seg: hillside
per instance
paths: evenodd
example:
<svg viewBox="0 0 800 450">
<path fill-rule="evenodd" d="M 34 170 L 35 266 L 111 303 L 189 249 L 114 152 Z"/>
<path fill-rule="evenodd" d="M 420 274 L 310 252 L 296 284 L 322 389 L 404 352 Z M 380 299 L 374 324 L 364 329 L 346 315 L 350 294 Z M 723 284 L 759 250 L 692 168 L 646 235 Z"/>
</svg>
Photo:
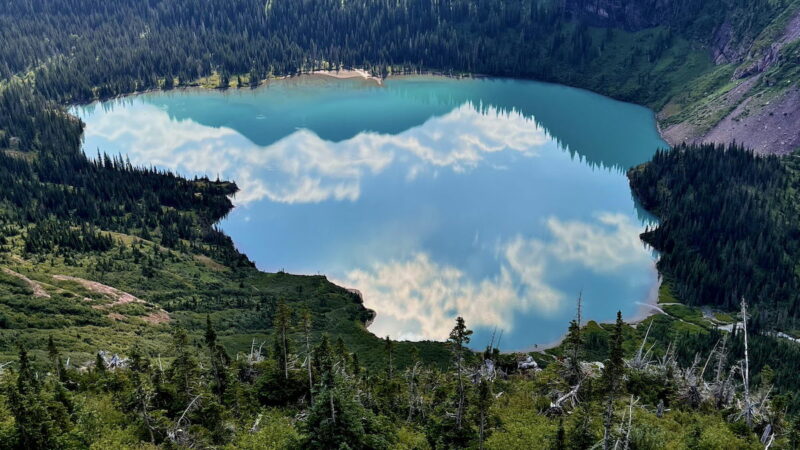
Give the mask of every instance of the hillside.
<svg viewBox="0 0 800 450">
<path fill-rule="evenodd" d="M 376 361 L 369 351 L 381 342 L 365 330 L 364 323 L 372 317 L 358 296 L 328 282 L 324 276 L 301 276 L 261 273 L 235 248 L 230 238 L 216 229 L 215 224 L 233 208 L 229 198 L 238 189 L 231 183 L 203 179 L 185 180 L 170 173 L 134 167 L 119 158 L 104 156 L 91 163 L 79 149 L 80 124 L 38 99 L 26 104 L 24 91 L 6 89 L 0 96 L 0 102 L 24 109 L 4 122 L 16 136 L 30 136 L 31 149 L 0 153 L 0 175 L 5 181 L 0 189 L 0 286 L 0 358 L 7 359 L 16 354 L 19 345 L 43 350 L 50 335 L 64 348 L 76 367 L 93 360 L 97 351 L 122 352 L 134 341 L 146 343 L 149 354 L 169 354 L 168 331 L 176 325 L 200 333 L 208 316 L 223 327 L 219 341 L 233 352 L 249 350 L 253 341 L 260 343 L 270 335 L 277 300 L 286 300 L 297 312 L 306 307 L 313 312 L 315 334 L 325 331 L 344 339 L 354 350 L 363 351 L 365 364 Z M 433 360 L 442 359 L 432 347 L 430 355 L 422 343 L 422 354 Z"/>
<path fill-rule="evenodd" d="M 224 85 L 257 84 L 267 77 L 341 66 L 369 68 L 377 74 L 429 70 L 534 78 L 591 89 L 612 97 L 644 104 L 656 110 L 665 138 L 672 144 L 688 141 L 740 142 L 762 153 L 786 153 L 798 147 L 798 134 L 792 125 L 799 118 L 795 70 L 800 32 L 800 11 L 796 0 L 761 0 L 753 2 L 718 0 L 701 2 L 640 0 L 621 2 L 567 0 L 563 1 L 483 2 L 475 9 L 462 0 L 450 0 L 444 4 L 413 0 L 400 4 L 378 0 L 301 2 L 271 1 L 265 6 L 256 0 L 237 0 L 231 9 L 229 2 L 162 1 L 105 3 L 97 0 L 50 0 L 35 7 L 25 2 L 7 2 L 0 16 L 0 73 L 5 78 L 18 77 L 35 81 L 36 89 L 48 98 L 64 102 L 85 101 L 154 88 L 184 85 L 215 73 Z"/>
<path fill-rule="evenodd" d="M 426 71 L 524 77 L 581 87 L 656 109 L 663 134 L 670 142 L 735 141 L 762 153 L 787 154 L 800 146 L 800 107 L 796 73 L 800 51 L 800 0 L 603 0 L 441 1 L 415 0 L 296 1 L 214 0 L 47 0 L 34 2 L 2 0 L 0 23 L 0 448 L 610 448 L 796 448 L 800 439 L 796 336 L 797 294 L 796 163 L 793 158 L 756 157 L 743 148 L 681 147 L 629 172 L 634 192 L 663 222 L 642 237 L 663 253 L 659 268 L 667 282 L 662 290 L 663 314 L 634 325 L 571 324 L 566 343 L 546 353 L 533 353 L 538 368 L 525 367 L 528 355 L 470 352 L 467 325 L 457 321 L 447 343 L 383 341 L 365 329 L 375 312 L 365 309 L 359 296 L 320 277 L 260 272 L 215 225 L 230 212 L 237 186 L 224 180 L 189 179 L 103 154 L 91 161 L 80 150 L 82 123 L 65 113 L 67 105 L 145 91 L 198 85 L 223 89 L 253 87 L 270 78 L 339 67 L 363 67 L 380 76 Z M 749 316 L 732 317 L 743 296 L 754 308 Z M 749 356 L 737 322 L 750 323 Z"/>
</svg>

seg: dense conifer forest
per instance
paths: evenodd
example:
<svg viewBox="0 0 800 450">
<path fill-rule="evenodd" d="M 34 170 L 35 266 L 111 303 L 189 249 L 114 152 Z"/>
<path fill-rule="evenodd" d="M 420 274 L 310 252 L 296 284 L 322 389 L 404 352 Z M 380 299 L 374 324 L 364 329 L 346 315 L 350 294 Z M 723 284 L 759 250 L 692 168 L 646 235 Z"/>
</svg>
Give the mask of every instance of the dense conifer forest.
<svg viewBox="0 0 800 450">
<path fill-rule="evenodd" d="M 704 67 L 694 47 L 712 42 L 712 32 L 725 21 L 732 26 L 738 41 L 750 41 L 791 2 L 770 0 L 729 0 L 665 2 L 635 0 L 618 3 L 577 0 L 469 1 L 406 0 L 401 2 L 380 0 L 294 2 L 281 0 L 143 1 L 51 0 L 36 2 L 5 1 L 0 16 L 0 74 L 5 78 L 19 76 L 34 80 L 36 89 L 48 98 L 63 101 L 84 101 L 165 86 L 180 86 L 216 72 L 231 82 L 239 74 L 254 82 L 272 76 L 328 67 L 367 67 L 382 75 L 394 71 L 434 70 L 531 77 L 590 88 L 620 98 L 650 105 L 663 104 L 678 84 L 700 74 Z M 603 8 L 604 15 L 595 13 L 593 8 Z"/>
<path fill-rule="evenodd" d="M 374 317 L 357 294 L 332 284 L 324 277 L 260 273 L 214 225 L 230 211 L 237 186 L 223 180 L 189 179 L 104 154 L 88 160 L 80 150 L 82 123 L 65 112 L 65 105 L 149 90 L 201 85 L 225 88 L 257 86 L 266 79 L 320 69 L 361 66 L 379 75 L 424 71 L 527 77 L 584 87 L 656 108 L 698 102 L 730 78 L 708 55 L 722 26 L 732 31 L 731 47 L 752 42 L 796 2 L 786 0 L 624 1 L 545 0 L 493 1 L 443 0 L 198 1 L 4 0 L 0 16 L 0 448 L 390 448 L 413 449 L 438 448 L 797 448 L 800 442 L 800 378 L 796 374 L 800 351 L 792 339 L 797 327 L 797 165 L 795 158 L 757 157 L 742 148 L 684 147 L 657 154 L 652 162 L 629 172 L 635 194 L 662 222 L 642 237 L 662 253 L 659 268 L 665 279 L 660 300 L 665 313 L 634 324 L 565 324 L 566 340 L 555 349 L 527 354 L 504 354 L 490 342 L 485 352 L 471 352 L 469 324 L 457 320 L 446 342 L 398 342 L 376 338 L 364 326 Z M 743 297 L 753 310 L 738 313 Z"/>
<path fill-rule="evenodd" d="M 678 297 L 693 305 L 713 305 L 726 309 L 734 308 L 743 297 L 757 308 L 757 322 L 767 327 L 796 329 L 800 301 L 796 268 L 800 250 L 797 243 L 800 232 L 796 219 L 798 212 L 798 162 L 796 157 L 758 156 L 738 146 L 703 145 L 698 147 L 681 146 L 669 151 L 659 151 L 650 162 L 630 171 L 631 186 L 644 207 L 658 215 L 661 224 L 643 234 L 643 239 L 661 252 L 659 267 L 661 273 L 671 281 Z"/>
</svg>

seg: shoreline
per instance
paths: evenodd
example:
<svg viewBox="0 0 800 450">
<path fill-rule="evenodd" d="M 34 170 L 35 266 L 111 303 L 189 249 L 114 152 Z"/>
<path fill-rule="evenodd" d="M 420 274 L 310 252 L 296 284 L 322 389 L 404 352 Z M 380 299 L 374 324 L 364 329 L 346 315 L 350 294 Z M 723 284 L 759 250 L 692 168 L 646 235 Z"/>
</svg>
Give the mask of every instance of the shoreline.
<svg viewBox="0 0 800 450">
<path fill-rule="evenodd" d="M 354 69 L 338 69 L 316 70 L 310 72 L 306 75 L 316 75 L 335 78 L 338 79 L 349 79 L 358 78 L 366 80 L 375 81 L 378 85 L 382 85 L 383 81 L 383 78 L 378 77 L 363 69 L 358 68 Z"/>
<path fill-rule="evenodd" d="M 306 77 L 322 77 L 343 80 L 348 80 L 356 79 L 374 83 L 382 87 L 384 80 L 391 78 L 401 78 L 419 76 L 437 76 L 456 79 L 471 78 L 493 78 L 485 75 L 468 73 L 462 74 L 450 74 L 433 71 L 424 71 L 405 73 L 390 73 L 383 79 L 362 68 L 354 69 L 341 69 L 313 70 L 290 75 L 272 77 L 259 81 L 257 85 L 245 84 L 241 86 L 218 87 L 203 83 L 204 78 L 199 79 L 182 86 L 176 86 L 169 89 L 158 87 L 85 102 L 72 103 L 67 105 L 67 113 L 76 116 L 68 110 L 75 107 L 86 106 L 107 101 L 112 101 L 148 93 L 161 92 L 197 90 L 204 91 L 218 91 L 223 94 L 234 90 L 238 92 L 243 89 L 254 90 L 267 86 L 274 81 L 280 81 Z M 661 281 L 659 276 L 659 280 L 654 286 L 644 302 L 636 302 L 640 307 L 627 323 L 634 326 L 651 316 L 662 313 L 657 307 L 658 297 L 658 291 Z M 545 344 L 535 344 L 517 351 L 511 351 L 502 353 L 541 352 L 556 347 L 562 343 L 566 332 L 560 338 Z M 373 324 L 379 312 L 373 309 L 364 306 L 371 314 L 371 318 L 364 323 L 365 330 L 369 331 L 369 327 Z M 658 119 L 654 116 L 654 121 L 660 138 L 664 139 Z M 521 79 L 540 83 L 554 84 L 558 83 L 521 78 Z M 604 95 L 597 92 L 572 86 L 566 85 L 574 89 L 580 89 L 599 95 Z M 344 288 L 355 293 L 364 301 L 362 294 L 354 289 Z M 515 77 L 496 77 L 500 79 L 520 79 Z M 605 96 L 613 100 L 626 102 Z M 612 322 L 600 322 L 594 321 L 598 323 L 614 323 Z M 656 116 L 655 111 L 650 111 Z"/>
<path fill-rule="evenodd" d="M 638 324 L 653 316 L 664 314 L 669 315 L 664 310 L 659 307 L 659 291 L 663 281 L 659 274 L 657 282 L 651 289 L 645 301 L 641 302 L 634 302 L 634 304 L 639 306 L 638 311 L 634 314 L 630 320 L 624 320 L 625 324 L 629 325 L 636 328 Z M 501 351 L 501 354 L 520 354 L 539 353 L 544 354 L 545 351 L 559 346 L 564 340 L 567 334 L 566 331 L 562 336 L 555 340 L 544 344 L 533 344 L 532 346 L 519 350 Z M 378 314 L 377 310 L 363 306 L 372 313 L 371 319 L 364 324 L 365 329 L 369 332 L 369 326 L 373 324 Z M 583 327 L 590 322 L 594 322 L 600 324 L 613 324 L 614 320 L 606 321 L 599 321 L 592 319 L 583 321 L 580 325 Z M 358 295 L 364 305 L 364 296 L 358 289 L 345 287 L 345 289 Z M 397 342 L 422 342 L 431 340 L 426 339 L 418 341 L 412 341 L 406 340 Z M 444 343 L 445 341 L 434 340 L 434 342 L 439 342 Z M 478 350 L 472 350 L 476 352 L 481 352 Z"/>
<path fill-rule="evenodd" d="M 663 281 L 659 275 L 657 283 L 652 287 L 647 299 L 643 302 L 634 302 L 634 304 L 639 306 L 637 313 L 629 320 L 623 320 L 626 324 L 635 328 L 638 324 L 651 317 L 656 315 L 665 314 L 663 310 L 658 307 L 658 296 L 659 290 Z M 505 354 L 526 353 L 532 353 L 534 352 L 541 353 L 559 346 L 564 340 L 567 333 L 565 332 L 561 337 L 554 341 L 543 344 L 537 344 L 519 351 L 514 351 L 500 352 Z M 595 322 L 599 324 L 611 324 L 615 321 L 599 321 L 590 319 L 581 322 L 580 326 L 583 327 L 590 322 Z"/>
</svg>

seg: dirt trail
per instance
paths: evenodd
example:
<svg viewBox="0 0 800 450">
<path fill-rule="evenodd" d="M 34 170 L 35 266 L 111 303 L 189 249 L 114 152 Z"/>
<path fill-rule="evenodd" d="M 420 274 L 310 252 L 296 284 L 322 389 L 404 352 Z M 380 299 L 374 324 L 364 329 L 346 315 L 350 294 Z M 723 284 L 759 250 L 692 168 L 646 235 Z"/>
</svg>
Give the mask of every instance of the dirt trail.
<svg viewBox="0 0 800 450">
<path fill-rule="evenodd" d="M 7 274 L 15 277 L 23 281 L 32 289 L 34 297 L 45 298 L 51 298 L 51 295 L 43 288 L 41 284 L 37 282 L 32 280 L 21 274 L 4 267 L 2 271 Z"/>
</svg>

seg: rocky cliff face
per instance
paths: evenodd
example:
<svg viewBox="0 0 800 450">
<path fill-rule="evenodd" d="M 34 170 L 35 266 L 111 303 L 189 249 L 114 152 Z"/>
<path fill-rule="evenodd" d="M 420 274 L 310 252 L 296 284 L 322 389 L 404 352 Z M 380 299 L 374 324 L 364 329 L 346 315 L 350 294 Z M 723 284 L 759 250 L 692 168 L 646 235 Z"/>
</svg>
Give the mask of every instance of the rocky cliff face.
<svg viewBox="0 0 800 450">
<path fill-rule="evenodd" d="M 758 25 L 743 21 L 733 11 L 721 11 L 701 25 L 692 24 L 690 28 L 700 44 L 705 46 L 715 64 L 732 68 L 732 74 L 725 92 L 709 92 L 708 97 L 680 107 L 689 111 L 688 118 L 678 123 L 665 120 L 669 114 L 674 114 L 675 102 L 658 115 L 662 121 L 664 138 L 673 145 L 683 142 L 736 142 L 744 144 L 759 152 L 785 154 L 800 148 L 800 90 L 798 80 L 773 78 L 776 65 L 787 63 L 787 49 L 800 39 L 800 10 L 794 1 L 771 23 Z M 681 29 L 691 23 L 691 12 L 687 13 L 687 6 L 702 11 L 702 2 L 690 6 L 677 0 L 564 0 L 565 12 L 593 26 L 622 28 L 633 31 L 659 26 L 670 26 Z"/>
<path fill-rule="evenodd" d="M 760 153 L 786 154 L 800 148 L 800 91 L 798 80 L 791 77 L 797 56 L 797 47 L 793 44 L 800 40 L 800 11 L 793 11 L 776 35 L 770 39 L 768 45 L 734 46 L 729 25 L 722 25 L 715 35 L 711 50 L 716 64 L 736 64 L 729 90 L 708 102 L 698 113 L 699 117 L 715 116 L 719 118 L 708 126 L 704 127 L 691 120 L 666 127 L 663 131 L 664 138 L 673 145 L 683 142 L 714 142 L 719 143 L 738 142 Z"/>
</svg>

